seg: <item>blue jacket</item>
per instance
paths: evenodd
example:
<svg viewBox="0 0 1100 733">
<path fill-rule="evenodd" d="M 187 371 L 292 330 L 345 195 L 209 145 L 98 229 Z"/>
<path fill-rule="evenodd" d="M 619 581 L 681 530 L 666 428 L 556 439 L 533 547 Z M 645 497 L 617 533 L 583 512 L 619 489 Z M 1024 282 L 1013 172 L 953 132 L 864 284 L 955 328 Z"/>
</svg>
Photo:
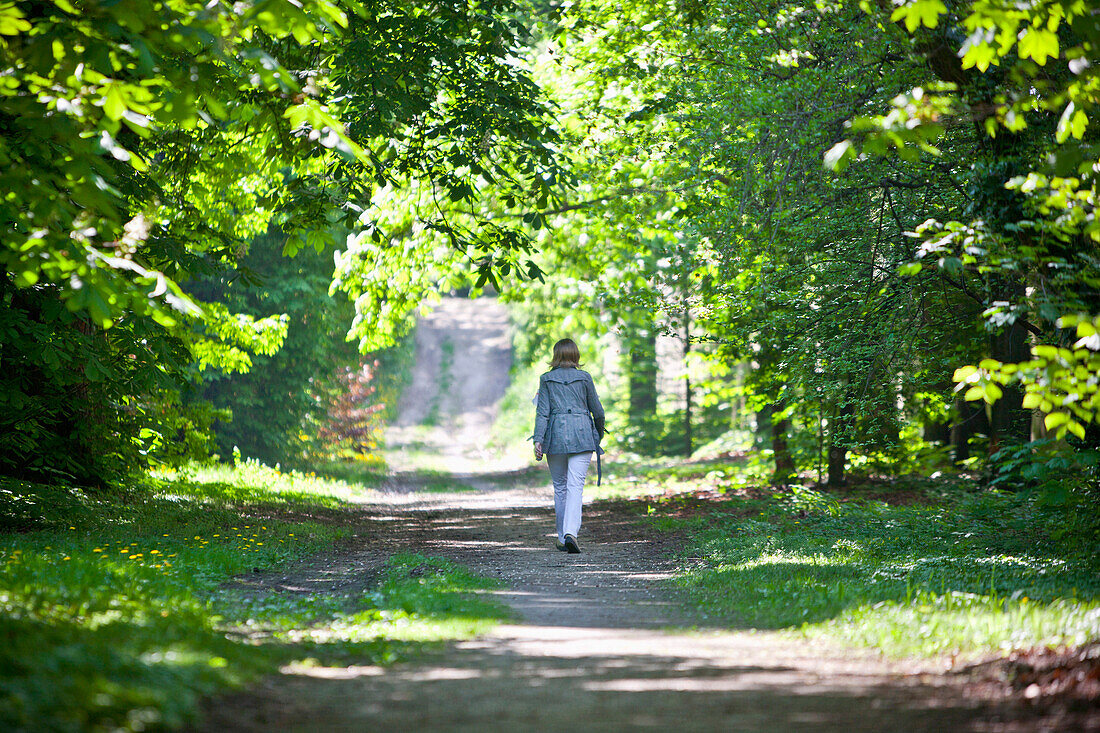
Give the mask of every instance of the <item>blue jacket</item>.
<svg viewBox="0 0 1100 733">
<path fill-rule="evenodd" d="M 570 367 L 554 369 L 541 375 L 537 401 L 535 426 L 532 439 L 542 445 L 545 454 L 564 454 L 596 451 L 598 456 L 604 452 L 599 443 L 604 430 L 605 415 L 591 376 L 585 371 Z"/>
</svg>

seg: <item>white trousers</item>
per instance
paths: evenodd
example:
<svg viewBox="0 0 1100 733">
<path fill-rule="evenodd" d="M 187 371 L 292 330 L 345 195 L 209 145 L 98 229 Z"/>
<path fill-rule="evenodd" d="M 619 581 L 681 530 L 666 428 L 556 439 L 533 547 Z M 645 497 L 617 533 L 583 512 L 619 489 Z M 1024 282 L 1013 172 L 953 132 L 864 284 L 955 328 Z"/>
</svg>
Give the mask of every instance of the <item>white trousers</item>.
<svg viewBox="0 0 1100 733">
<path fill-rule="evenodd" d="M 588 468 L 592 458 L 592 452 L 567 454 L 548 454 L 546 458 L 551 475 L 554 490 L 557 534 L 559 543 L 563 543 L 566 533 L 577 538 L 581 525 L 582 494 Z"/>
</svg>

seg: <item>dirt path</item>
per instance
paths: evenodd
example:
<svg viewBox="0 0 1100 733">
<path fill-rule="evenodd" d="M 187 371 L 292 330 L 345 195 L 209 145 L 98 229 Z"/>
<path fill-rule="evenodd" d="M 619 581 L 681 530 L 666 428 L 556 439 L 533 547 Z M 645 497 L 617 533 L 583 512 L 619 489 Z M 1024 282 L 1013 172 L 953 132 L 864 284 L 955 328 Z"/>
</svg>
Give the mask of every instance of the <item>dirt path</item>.
<svg viewBox="0 0 1100 733">
<path fill-rule="evenodd" d="M 419 320 L 415 335 L 416 355 L 411 382 L 398 405 L 398 417 L 386 432 L 386 461 L 395 472 L 429 469 L 476 476 L 482 471 L 518 468 L 517 464 L 486 449 L 487 439 L 496 416 L 498 403 L 507 388 L 512 360 L 512 336 L 506 307 L 492 299 L 445 298 L 432 312 Z"/>
<path fill-rule="evenodd" d="M 810 646 L 769 633 L 712 628 L 706 619 L 695 616 L 664 580 L 673 570 L 668 536 L 649 533 L 615 502 L 589 507 L 583 532 L 583 554 L 570 556 L 552 549 L 553 521 L 538 474 L 487 477 L 499 488 L 451 495 L 390 494 L 363 508 L 360 525 L 362 546 L 337 558 L 324 558 L 287 576 L 272 576 L 268 582 L 319 592 L 346 592 L 349 587 L 368 586 L 380 561 L 397 550 L 411 550 L 452 559 L 505 582 L 499 596 L 517 612 L 518 622 L 500 626 L 485 638 L 451 644 L 414 661 L 383 668 L 373 666 L 289 668 L 257 690 L 213 709 L 204 730 L 283 731 L 393 730 L 502 731 L 521 730 L 836 731 L 939 731 L 1042 730 L 1004 724 L 1017 714 L 966 699 L 960 683 L 930 667 L 890 663 L 870 653 Z"/>
<path fill-rule="evenodd" d="M 553 549 L 553 515 L 544 467 L 497 472 L 476 449 L 506 385 L 510 358 L 506 316 L 493 302 L 448 301 L 418 329 L 418 367 L 398 422 L 389 433 L 397 470 L 387 489 L 353 512 L 358 546 L 289 571 L 250 577 L 252 587 L 323 593 L 369 588 L 381 563 L 396 551 L 415 551 L 451 559 L 504 582 L 498 596 L 515 610 L 517 620 L 477 640 L 451 644 L 416 660 L 384 668 L 373 666 L 288 668 L 251 692 L 225 699 L 210 707 L 204 731 L 610 731 L 637 730 L 716 731 L 976 731 L 1045 729 L 1014 711 L 968 699 L 960 682 L 930 665 L 888 663 L 869 652 L 811 646 L 772 634 L 722 627 L 696 615 L 666 581 L 673 571 L 674 537 L 648 530 L 615 502 L 587 506 L 581 538 L 584 553 L 572 556 Z M 428 480 L 414 470 L 426 457 L 431 468 L 445 466 L 473 491 L 440 494 L 417 491 Z"/>
</svg>

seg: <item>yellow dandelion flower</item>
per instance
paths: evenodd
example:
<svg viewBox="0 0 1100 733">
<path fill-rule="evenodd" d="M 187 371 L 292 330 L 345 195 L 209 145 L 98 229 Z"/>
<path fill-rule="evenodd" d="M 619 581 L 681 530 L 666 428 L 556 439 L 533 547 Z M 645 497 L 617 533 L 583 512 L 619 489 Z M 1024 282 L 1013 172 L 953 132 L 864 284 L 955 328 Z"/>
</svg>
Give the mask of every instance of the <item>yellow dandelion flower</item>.
<svg viewBox="0 0 1100 733">
<path fill-rule="evenodd" d="M 97 547 L 92 550 L 95 553 L 100 553 L 104 551 L 102 549 Z"/>
<path fill-rule="evenodd" d="M 74 530 L 76 529 L 75 526 L 70 526 L 69 528 L 70 530 Z"/>
<path fill-rule="evenodd" d="M 263 545 L 264 543 L 262 542 L 258 542 L 257 545 Z"/>
<path fill-rule="evenodd" d="M 71 559 L 71 557 L 69 556 L 65 556 L 61 559 L 64 561 L 67 561 Z"/>
<path fill-rule="evenodd" d="M 128 559 L 134 560 L 135 559 L 139 559 L 143 557 L 144 556 L 140 553 L 136 554 L 134 554 L 130 555 Z"/>
<path fill-rule="evenodd" d="M 148 553 L 152 555 L 161 554 L 159 550 L 154 550 L 156 549 L 152 550 Z"/>
</svg>

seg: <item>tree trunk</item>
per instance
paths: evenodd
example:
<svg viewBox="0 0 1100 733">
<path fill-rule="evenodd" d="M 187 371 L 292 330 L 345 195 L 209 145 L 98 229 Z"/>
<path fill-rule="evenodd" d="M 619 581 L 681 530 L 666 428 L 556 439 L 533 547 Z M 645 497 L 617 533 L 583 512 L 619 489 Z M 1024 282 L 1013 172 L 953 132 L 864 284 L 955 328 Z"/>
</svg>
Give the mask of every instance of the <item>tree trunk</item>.
<svg viewBox="0 0 1100 733">
<path fill-rule="evenodd" d="M 628 342 L 629 358 L 628 390 L 629 394 L 629 421 L 632 426 L 645 424 L 656 416 L 657 404 L 657 383 L 658 371 L 656 357 L 656 336 L 652 329 L 646 329 L 632 335 Z"/>
<path fill-rule="evenodd" d="M 788 438 L 790 427 L 790 422 L 788 418 L 772 419 L 772 448 L 775 465 L 775 471 L 773 475 L 773 483 L 784 484 L 791 480 L 796 474 L 794 461 L 789 449 Z"/>
<path fill-rule="evenodd" d="M 688 357 L 691 349 L 690 334 L 690 312 L 686 303 L 683 310 L 684 326 L 684 338 L 683 355 L 685 394 L 684 429 L 685 437 L 685 456 L 690 457 L 693 451 L 692 418 L 692 390 L 688 366 Z"/>
<path fill-rule="evenodd" d="M 1015 383 L 1003 387 L 1003 396 L 992 405 L 990 425 L 990 454 L 996 451 L 1006 443 L 1025 443 L 1031 438 L 1031 411 L 1022 408 L 1023 392 Z M 995 335 L 992 340 L 992 358 L 1005 363 L 1016 363 L 1030 359 L 1026 329 L 1016 322 Z M 1022 280 L 1008 284 L 1001 293 L 1001 299 L 1018 302 L 1025 292 Z"/>
<path fill-rule="evenodd" d="M 828 448 L 828 478 L 827 483 L 829 487 L 836 487 L 845 485 L 846 481 L 845 473 L 847 448 L 834 444 Z"/>
<path fill-rule="evenodd" d="M 960 464 L 970 458 L 969 438 L 988 429 L 988 422 L 983 404 L 968 403 L 960 397 L 956 399 L 957 420 L 950 426 L 950 443 L 952 447 L 954 463 Z"/>
<path fill-rule="evenodd" d="M 845 472 L 847 455 L 848 429 L 852 416 L 852 404 L 846 400 L 837 408 L 837 417 L 830 429 L 830 445 L 828 449 L 828 486 L 833 487 L 843 486 L 846 482 Z"/>
</svg>

